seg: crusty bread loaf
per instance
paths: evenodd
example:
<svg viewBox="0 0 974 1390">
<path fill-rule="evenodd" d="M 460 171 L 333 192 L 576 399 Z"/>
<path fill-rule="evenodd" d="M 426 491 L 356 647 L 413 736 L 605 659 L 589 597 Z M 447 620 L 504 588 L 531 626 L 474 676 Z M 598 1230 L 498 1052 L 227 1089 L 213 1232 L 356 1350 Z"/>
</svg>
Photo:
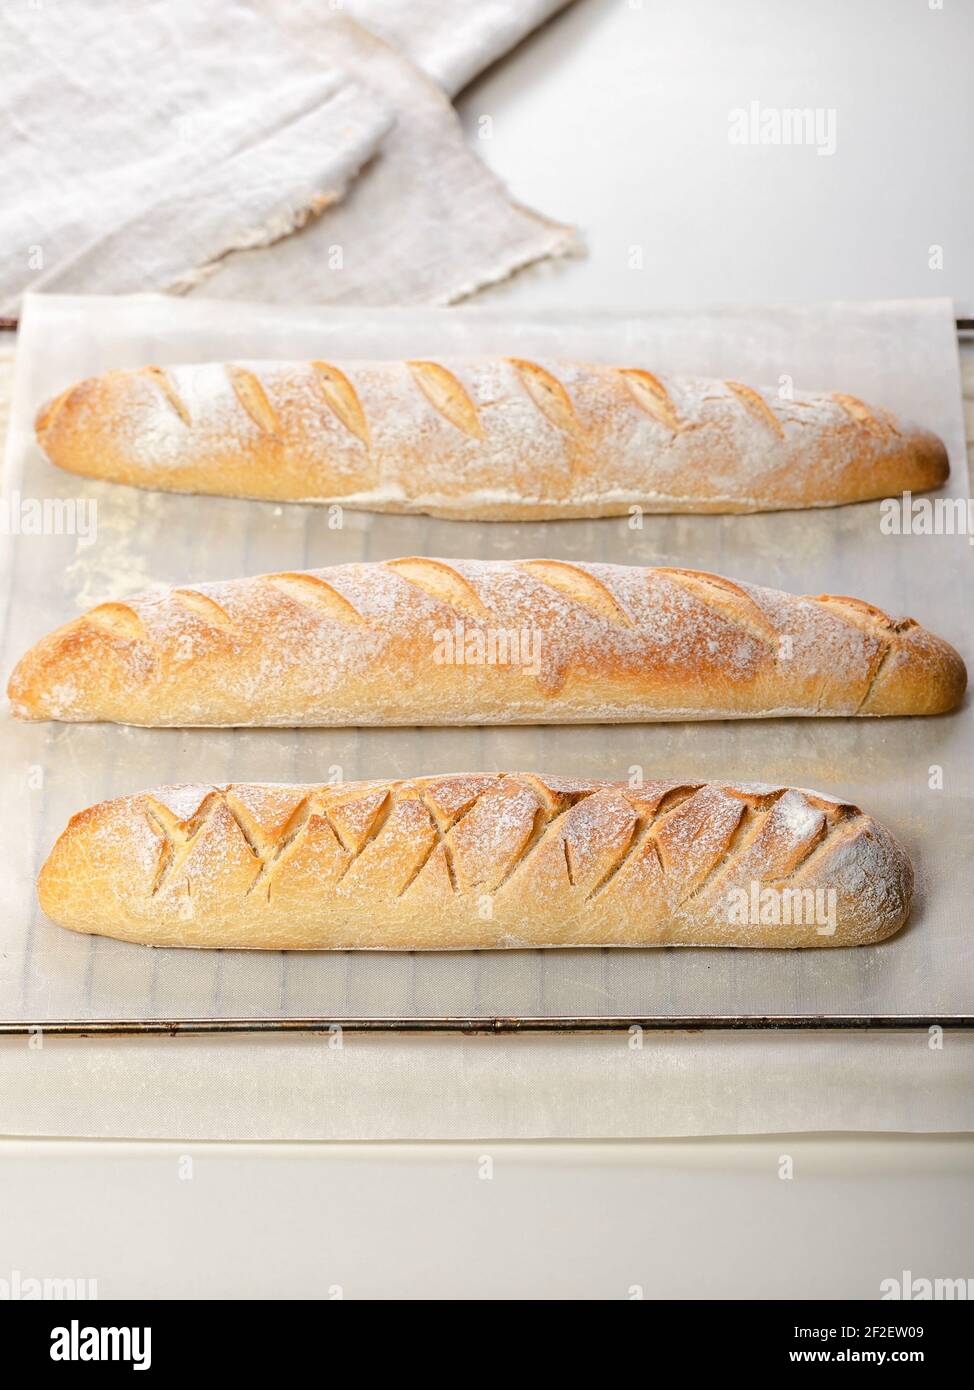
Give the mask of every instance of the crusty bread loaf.
<svg viewBox="0 0 974 1390">
<path fill-rule="evenodd" d="M 118 371 L 84 381 L 47 404 L 37 416 L 37 439 L 54 464 L 83 475 L 155 489 L 305 502 L 473 519 L 534 519 L 622 515 L 635 506 L 647 512 L 745 512 L 827 506 L 937 487 L 948 477 L 947 453 L 938 437 L 844 393 L 787 397 L 732 381 L 659 379 L 646 370 L 514 358 L 433 361 L 210 364 Z"/>
<path fill-rule="evenodd" d="M 410 781 L 314 786 L 243 785 L 165 787 L 96 805 L 73 817 L 41 871 L 38 888 L 43 911 L 64 927 L 152 945 L 273 949 L 466 949 L 508 947 L 709 945 L 784 947 L 862 945 L 879 941 L 897 930 L 907 918 L 913 885 L 910 862 L 888 832 L 853 806 L 814 792 L 761 785 L 649 782 L 638 786 L 523 774 L 433 776 Z"/>
<path fill-rule="evenodd" d="M 891 715 L 939 713 L 958 704 L 966 684 L 965 666 L 952 647 L 908 618 L 895 620 L 865 602 L 843 597 L 801 598 L 695 571 L 532 560 L 513 563 L 406 558 L 165 590 L 98 607 L 41 640 L 18 664 L 8 686 L 14 712 L 22 718 L 177 726 L 251 726 L 604 722 L 801 715 Z"/>
</svg>

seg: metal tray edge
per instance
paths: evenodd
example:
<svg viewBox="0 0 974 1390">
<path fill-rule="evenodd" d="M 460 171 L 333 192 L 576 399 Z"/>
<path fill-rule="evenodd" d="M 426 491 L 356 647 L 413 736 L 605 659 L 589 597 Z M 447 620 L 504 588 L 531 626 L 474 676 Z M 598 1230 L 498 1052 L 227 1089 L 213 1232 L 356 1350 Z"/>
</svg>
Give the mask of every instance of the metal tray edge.
<svg viewBox="0 0 974 1390">
<path fill-rule="evenodd" d="M 974 1029 L 974 1014 L 930 1015 L 820 1015 L 798 1014 L 794 1015 L 696 1016 L 663 1015 L 646 1017 L 605 1016 L 499 1017 L 342 1017 L 183 1019 L 117 1019 L 0 1021 L 0 1036 L 55 1035 L 82 1037 L 152 1035 L 214 1035 L 288 1033 L 458 1034 L 463 1035 L 563 1034 L 644 1031 L 729 1031 L 928 1030 L 937 1027 L 947 1030 Z"/>
</svg>

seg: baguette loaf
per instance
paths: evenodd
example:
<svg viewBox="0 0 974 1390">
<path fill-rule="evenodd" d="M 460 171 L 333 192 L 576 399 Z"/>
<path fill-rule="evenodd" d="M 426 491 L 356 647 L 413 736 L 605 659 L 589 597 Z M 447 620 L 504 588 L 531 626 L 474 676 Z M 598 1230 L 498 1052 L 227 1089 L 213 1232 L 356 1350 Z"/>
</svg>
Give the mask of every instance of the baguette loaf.
<svg viewBox="0 0 974 1390">
<path fill-rule="evenodd" d="M 81 475 L 155 489 L 290 501 L 334 503 L 376 511 L 420 512 L 457 519 L 540 519 L 624 515 L 634 506 L 648 512 L 742 512 L 828 506 L 937 487 L 948 475 L 947 453 L 938 437 L 846 394 L 782 396 L 726 381 L 659 379 L 646 370 L 507 358 L 446 361 L 212 364 L 117 371 L 83 381 L 47 404 L 36 418 L 37 439 L 53 463 Z"/>
<path fill-rule="evenodd" d="M 41 870 L 38 889 L 42 909 L 61 926 L 150 945 L 274 949 L 467 949 L 509 947 L 706 945 L 783 947 L 863 945 L 879 941 L 898 930 L 908 915 L 913 882 L 909 860 L 887 831 L 854 807 L 814 792 L 761 785 L 655 782 L 638 785 L 519 774 L 434 776 L 408 781 L 316 786 L 247 785 L 165 787 L 96 805 L 74 816 Z"/>
<path fill-rule="evenodd" d="M 801 598 L 695 571 L 532 560 L 517 563 L 408 558 L 165 590 L 97 607 L 41 640 L 18 664 L 8 686 L 14 712 L 21 718 L 119 722 L 147 726 L 252 726 L 610 722 L 803 715 L 899 715 L 941 713 L 959 702 L 966 684 L 965 666 L 953 648 L 908 618 L 894 620 L 870 604 L 844 597 Z"/>
</svg>

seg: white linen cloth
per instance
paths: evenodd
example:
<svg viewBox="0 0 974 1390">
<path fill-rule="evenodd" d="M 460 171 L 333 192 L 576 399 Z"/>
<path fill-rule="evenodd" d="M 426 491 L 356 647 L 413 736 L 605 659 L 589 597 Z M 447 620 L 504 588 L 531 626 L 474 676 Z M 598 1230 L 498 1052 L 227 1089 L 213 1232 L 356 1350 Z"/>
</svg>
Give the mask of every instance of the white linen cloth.
<svg viewBox="0 0 974 1390">
<path fill-rule="evenodd" d="M 4 197 L 0 209 L 0 314 L 13 315 L 25 288 L 120 291 L 162 287 L 238 245 L 262 244 L 284 234 L 337 199 L 393 123 L 388 107 L 346 74 L 302 53 L 276 27 L 239 0 L 201 6 L 194 0 L 153 0 L 137 5 L 107 5 L 89 0 L 61 0 L 58 4 L 5 6 L 0 13 L 0 52 L 4 74 L 0 118 L 5 134 L 0 153 Z"/>
<path fill-rule="evenodd" d="M 396 121 L 373 160 L 362 171 L 344 200 L 291 236 L 264 250 L 235 252 L 218 261 L 211 273 L 197 277 L 191 288 L 207 297 L 366 305 L 446 304 L 456 301 L 536 260 L 574 252 L 578 247 L 571 228 L 549 220 L 516 203 L 467 142 L 453 108 L 439 87 L 393 48 L 346 17 L 320 24 L 320 2 L 281 5 L 278 0 L 256 0 L 263 12 L 274 16 L 301 47 L 324 65 L 352 72 L 395 111 Z"/>
<path fill-rule="evenodd" d="M 343 0 L 338 7 L 405 54 L 452 96 L 480 72 L 567 4 L 570 0 Z M 290 10 L 302 7 L 293 0 L 277 0 L 277 4 Z M 321 0 L 301 0 L 305 7 Z"/>
<path fill-rule="evenodd" d="M 5 199 L 0 209 L 0 316 L 15 316 L 24 290 L 107 292 L 196 289 L 221 297 L 320 302 L 452 302 L 534 260 L 575 250 L 572 232 L 517 205 L 468 145 L 445 93 L 465 81 L 566 0 L 451 5 L 358 3 L 353 7 L 431 72 L 337 11 L 331 0 L 225 0 L 203 7 L 190 0 L 150 0 L 139 6 L 108 6 L 93 0 L 63 0 L 56 5 L 6 7 L 0 14 L 0 53 L 6 74 L 0 116 L 8 135 L 0 150 Z M 379 146 L 354 207 L 339 219 L 328 213 Z"/>
</svg>

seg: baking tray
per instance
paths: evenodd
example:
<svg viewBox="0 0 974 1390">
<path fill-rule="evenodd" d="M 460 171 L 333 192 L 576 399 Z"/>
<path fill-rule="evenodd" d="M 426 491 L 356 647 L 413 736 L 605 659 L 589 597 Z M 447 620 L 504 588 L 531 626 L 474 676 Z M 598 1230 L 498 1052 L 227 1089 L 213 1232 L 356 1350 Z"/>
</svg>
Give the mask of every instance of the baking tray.
<svg viewBox="0 0 974 1390">
<path fill-rule="evenodd" d="M 0 1031 L 116 1032 L 350 1028 L 498 1031 L 643 1027 L 968 1027 L 974 1019 L 974 940 L 969 925 L 974 875 L 971 787 L 974 741 L 969 702 L 956 714 L 927 720 L 783 720 L 560 728 L 182 731 L 17 723 L 5 712 L 0 720 L 3 835 L 0 844 Z M 812 951 L 600 950 L 421 953 L 279 953 L 154 950 L 61 931 L 41 916 L 32 893 L 34 872 L 72 811 L 100 799 L 168 781 L 324 781 L 338 767 L 346 780 L 441 771 L 545 770 L 573 776 L 735 778 L 812 786 L 858 802 L 894 830 L 915 860 L 917 905 L 905 931 L 875 948 Z M 43 399 L 83 375 L 122 365 L 214 359 L 393 357 L 485 352 L 571 356 L 769 384 L 791 377 L 797 389 L 843 389 L 922 421 L 945 437 L 952 461 L 951 495 L 968 496 L 955 329 L 950 301 L 726 308 L 666 314 L 525 314 L 482 309 L 380 310 L 289 308 L 143 296 L 124 298 L 40 296 L 26 300 L 4 477 L 7 499 L 77 499 L 98 504 L 98 536 L 89 544 L 72 535 L 9 535 L 0 570 L 0 660 L 4 677 L 30 642 L 82 609 L 158 582 L 187 582 L 408 554 L 510 558 L 536 556 L 695 567 L 799 592 L 853 594 L 927 622 L 972 658 L 966 602 L 972 551 L 966 535 L 887 535 L 880 530 L 880 504 L 746 517 L 645 517 L 637 530 L 626 519 L 484 525 L 348 512 L 335 530 L 325 509 L 150 493 L 72 478 L 47 464 L 32 440 L 32 416 Z"/>
</svg>

